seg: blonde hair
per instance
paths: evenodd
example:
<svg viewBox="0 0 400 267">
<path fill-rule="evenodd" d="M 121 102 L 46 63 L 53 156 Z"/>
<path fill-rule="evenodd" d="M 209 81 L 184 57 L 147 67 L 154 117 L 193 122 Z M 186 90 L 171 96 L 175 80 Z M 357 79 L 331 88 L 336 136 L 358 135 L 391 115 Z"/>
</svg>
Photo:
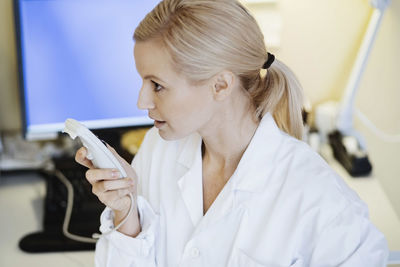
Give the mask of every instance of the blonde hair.
<svg viewBox="0 0 400 267">
<path fill-rule="evenodd" d="M 296 138 L 301 139 L 303 127 L 301 112 L 303 102 L 302 97 L 302 88 L 294 75 L 287 66 L 278 60 L 275 60 L 264 76 L 260 71 L 268 56 L 264 41 L 264 37 L 256 21 L 244 7 L 236 0 L 164 0 L 157 5 L 141 22 L 134 32 L 134 41 L 146 41 L 152 39 L 160 40 L 164 44 L 172 59 L 176 70 L 184 75 L 190 80 L 196 82 L 207 80 L 223 70 L 228 70 L 238 76 L 242 86 L 249 94 L 256 109 L 256 115 L 261 119 L 268 111 L 272 114 L 279 128 Z"/>
</svg>

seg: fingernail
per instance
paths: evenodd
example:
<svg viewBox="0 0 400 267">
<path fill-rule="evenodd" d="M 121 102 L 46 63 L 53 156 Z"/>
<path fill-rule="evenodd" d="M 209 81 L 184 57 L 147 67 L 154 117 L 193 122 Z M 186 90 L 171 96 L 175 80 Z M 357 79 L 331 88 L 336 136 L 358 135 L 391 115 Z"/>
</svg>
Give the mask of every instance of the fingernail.
<svg viewBox="0 0 400 267">
<path fill-rule="evenodd" d="M 120 177 L 120 175 L 119 171 L 115 170 L 113 170 L 112 173 L 112 177 L 116 178 L 119 177 Z"/>
<path fill-rule="evenodd" d="M 130 185 L 134 185 L 135 184 L 133 180 L 130 180 L 129 183 Z"/>
</svg>

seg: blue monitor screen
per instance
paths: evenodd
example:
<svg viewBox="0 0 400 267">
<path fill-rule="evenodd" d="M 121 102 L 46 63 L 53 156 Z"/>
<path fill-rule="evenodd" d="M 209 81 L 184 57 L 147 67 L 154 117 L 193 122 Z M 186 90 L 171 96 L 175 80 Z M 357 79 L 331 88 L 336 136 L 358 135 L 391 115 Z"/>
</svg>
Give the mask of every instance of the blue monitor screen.
<svg viewBox="0 0 400 267">
<path fill-rule="evenodd" d="M 59 132 L 62 128 L 64 122 L 68 117 L 84 122 L 89 128 L 99 128 L 144 125 L 151 123 L 146 111 L 140 110 L 135 106 L 142 81 L 135 69 L 133 54 L 134 42 L 132 38 L 134 30 L 147 13 L 160 1 L 149 0 L 19 0 L 16 11 L 19 18 L 20 59 L 22 75 L 22 88 L 26 133 L 27 138 Z"/>
</svg>

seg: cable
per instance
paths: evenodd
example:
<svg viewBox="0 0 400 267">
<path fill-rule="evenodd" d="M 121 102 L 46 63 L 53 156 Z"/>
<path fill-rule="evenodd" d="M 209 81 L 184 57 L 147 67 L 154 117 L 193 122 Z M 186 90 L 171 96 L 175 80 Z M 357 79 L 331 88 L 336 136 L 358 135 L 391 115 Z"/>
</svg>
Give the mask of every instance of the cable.
<svg viewBox="0 0 400 267">
<path fill-rule="evenodd" d="M 75 235 L 68 232 L 69 225 L 72 212 L 74 194 L 73 189 L 73 187 L 70 181 L 58 170 L 54 170 L 54 175 L 66 186 L 67 190 L 67 204 L 66 211 L 63 223 L 63 232 L 65 236 L 73 240 L 81 242 L 90 243 L 96 243 L 97 239 Z"/>
<path fill-rule="evenodd" d="M 96 233 L 93 234 L 92 237 L 85 237 L 73 234 L 68 231 L 70 221 L 72 212 L 74 195 L 73 186 L 70 181 L 66 178 L 62 172 L 58 170 L 53 170 L 54 175 L 66 186 L 67 190 L 67 206 L 65 215 L 63 223 L 63 232 L 65 236 L 73 240 L 81 242 L 90 243 L 96 243 L 99 238 L 105 235 L 111 234 L 113 232 L 117 230 L 126 222 L 128 218 L 131 214 L 133 210 L 134 203 L 134 199 L 132 194 L 129 195 L 131 199 L 131 206 L 129 211 L 125 218 L 115 227 L 109 231 L 102 234 Z"/>
<path fill-rule="evenodd" d="M 355 112 L 357 116 L 364 125 L 368 128 L 376 135 L 384 141 L 387 142 L 392 143 L 396 143 L 400 142 L 400 135 L 393 135 L 387 134 L 382 131 L 375 126 L 360 110 L 356 109 Z"/>
</svg>

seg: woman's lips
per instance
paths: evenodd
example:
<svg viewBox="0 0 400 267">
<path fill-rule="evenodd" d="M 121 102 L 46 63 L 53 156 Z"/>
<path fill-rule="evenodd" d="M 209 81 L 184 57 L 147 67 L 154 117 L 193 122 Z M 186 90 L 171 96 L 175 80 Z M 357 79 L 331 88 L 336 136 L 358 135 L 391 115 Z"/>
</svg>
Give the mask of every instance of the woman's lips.
<svg viewBox="0 0 400 267">
<path fill-rule="evenodd" d="M 155 117 L 154 117 L 149 114 L 149 117 L 154 120 L 154 126 L 157 128 L 161 128 L 165 123 L 166 125 L 166 121 L 163 121 L 155 119 Z"/>
<path fill-rule="evenodd" d="M 163 121 L 154 120 L 154 126 L 159 129 L 160 128 L 167 122 Z"/>
</svg>

